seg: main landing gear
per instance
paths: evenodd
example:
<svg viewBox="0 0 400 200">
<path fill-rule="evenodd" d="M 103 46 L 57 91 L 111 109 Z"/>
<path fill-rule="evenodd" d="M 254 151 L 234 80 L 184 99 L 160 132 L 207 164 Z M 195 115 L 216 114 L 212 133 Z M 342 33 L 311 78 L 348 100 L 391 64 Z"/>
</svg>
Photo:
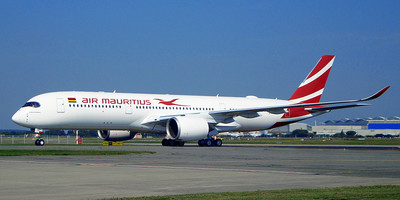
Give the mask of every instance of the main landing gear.
<svg viewBox="0 0 400 200">
<path fill-rule="evenodd" d="M 168 139 L 163 139 L 162 142 L 162 146 L 184 146 L 184 142 L 183 141 L 179 141 Z"/>
<path fill-rule="evenodd" d="M 198 141 L 198 145 L 201 147 L 205 146 L 209 147 L 211 146 L 215 146 L 219 147 L 222 146 L 222 140 L 220 139 L 216 139 L 213 138 L 209 139 L 203 139 Z"/>
<path fill-rule="evenodd" d="M 45 145 L 45 141 L 41 138 L 40 138 L 35 141 L 35 145 L 40 146 L 44 146 Z"/>
<path fill-rule="evenodd" d="M 218 138 L 216 139 L 212 138 L 210 139 L 203 139 L 198 141 L 198 145 L 201 147 L 206 146 L 208 147 L 215 146 L 219 147 L 222 146 L 222 140 Z M 163 139 L 162 142 L 162 146 L 184 146 L 184 141 L 180 141 L 168 139 Z"/>
</svg>

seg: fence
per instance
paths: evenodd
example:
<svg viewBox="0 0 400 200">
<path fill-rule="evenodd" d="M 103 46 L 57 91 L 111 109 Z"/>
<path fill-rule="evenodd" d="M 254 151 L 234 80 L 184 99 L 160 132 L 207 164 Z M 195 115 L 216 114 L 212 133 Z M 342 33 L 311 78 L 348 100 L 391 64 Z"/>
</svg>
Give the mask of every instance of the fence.
<svg viewBox="0 0 400 200">
<path fill-rule="evenodd" d="M 30 136 L 22 136 L 24 135 L 18 136 L 14 135 L 10 135 L 8 136 L 0 136 L 0 144 L 35 144 L 35 140 L 39 138 L 37 138 Z M 48 144 L 76 144 L 76 138 L 68 135 L 66 136 L 43 136 L 42 139 L 44 139 L 47 145 Z M 80 138 L 82 143 L 83 145 L 83 138 Z"/>
</svg>

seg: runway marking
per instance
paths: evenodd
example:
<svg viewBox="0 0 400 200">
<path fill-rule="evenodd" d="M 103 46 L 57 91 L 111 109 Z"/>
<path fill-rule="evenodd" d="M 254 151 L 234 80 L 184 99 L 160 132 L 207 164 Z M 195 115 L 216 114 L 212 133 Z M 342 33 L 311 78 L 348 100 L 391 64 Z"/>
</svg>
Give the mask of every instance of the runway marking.
<svg viewBox="0 0 400 200">
<path fill-rule="evenodd" d="M 289 171 L 265 170 L 239 169 L 241 168 L 217 168 L 195 167 L 184 167 L 178 166 L 146 165 L 129 164 L 119 163 L 79 163 L 59 162 L 37 161 L 30 161 L 4 160 L 0 160 L 0 162 L 19 163 L 43 164 L 68 164 L 72 165 L 89 166 L 99 166 L 122 167 L 126 167 L 149 168 L 172 169 L 200 170 L 203 171 L 212 171 L 241 172 L 264 173 L 270 173 L 285 174 L 308 175 L 319 175 L 316 173 L 301 172 Z"/>
</svg>

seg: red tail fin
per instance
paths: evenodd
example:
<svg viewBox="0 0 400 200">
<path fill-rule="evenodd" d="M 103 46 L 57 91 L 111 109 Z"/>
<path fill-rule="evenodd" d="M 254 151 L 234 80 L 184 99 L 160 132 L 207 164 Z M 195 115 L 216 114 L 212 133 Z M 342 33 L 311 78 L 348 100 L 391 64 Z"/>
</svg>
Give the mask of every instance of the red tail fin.
<svg viewBox="0 0 400 200">
<path fill-rule="evenodd" d="M 314 68 L 307 77 L 300 85 L 289 100 L 298 103 L 318 103 L 321 97 L 332 66 L 335 56 L 333 55 L 325 55 L 321 57 L 321 58 Z"/>
</svg>

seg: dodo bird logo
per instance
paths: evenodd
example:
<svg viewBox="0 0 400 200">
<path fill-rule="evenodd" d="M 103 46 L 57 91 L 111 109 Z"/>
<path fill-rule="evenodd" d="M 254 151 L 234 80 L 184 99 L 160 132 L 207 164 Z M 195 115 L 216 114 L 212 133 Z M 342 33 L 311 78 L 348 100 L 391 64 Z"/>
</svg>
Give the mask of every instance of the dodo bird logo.
<svg viewBox="0 0 400 200">
<path fill-rule="evenodd" d="M 178 99 L 175 99 L 168 101 L 156 98 L 157 99 L 153 99 L 156 100 L 160 101 L 159 104 L 167 105 L 168 106 L 185 106 L 185 107 L 189 105 L 184 105 L 173 103 L 178 100 L 180 99 L 176 98 Z"/>
</svg>

